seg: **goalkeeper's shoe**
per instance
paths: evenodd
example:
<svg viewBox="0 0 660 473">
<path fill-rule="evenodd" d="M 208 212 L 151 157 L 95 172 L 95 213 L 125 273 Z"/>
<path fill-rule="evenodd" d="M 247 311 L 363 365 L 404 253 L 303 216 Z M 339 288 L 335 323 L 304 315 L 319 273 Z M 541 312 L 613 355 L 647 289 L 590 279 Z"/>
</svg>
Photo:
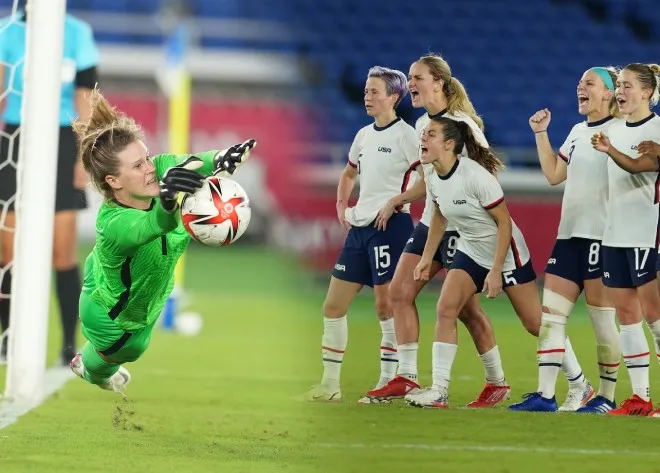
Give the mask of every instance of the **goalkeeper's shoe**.
<svg viewBox="0 0 660 473">
<path fill-rule="evenodd" d="M 97 386 L 103 389 L 123 393 L 125 388 L 131 382 L 131 376 L 127 369 L 122 366 L 120 366 L 118 371 L 110 377 L 108 381 Z M 82 360 L 82 354 L 77 354 L 72 360 L 70 366 L 74 374 L 84 379 L 84 373 L 85 369 Z"/>
<path fill-rule="evenodd" d="M 570 387 L 565 401 L 563 405 L 559 407 L 558 411 L 567 412 L 575 412 L 581 407 L 585 406 L 589 400 L 593 399 L 595 392 L 591 384 L 587 379 L 583 384 L 575 387 Z"/>
<path fill-rule="evenodd" d="M 433 386 L 413 392 L 406 395 L 405 399 L 408 404 L 415 407 L 430 408 L 448 408 L 448 392 L 446 388 L 441 388 L 437 386 Z"/>
<path fill-rule="evenodd" d="M 616 408 L 616 403 L 612 401 L 601 395 L 597 395 L 587 402 L 584 406 L 579 408 L 576 412 L 583 413 L 604 414 Z"/>
<path fill-rule="evenodd" d="M 474 408 L 488 408 L 493 407 L 499 403 L 510 398 L 510 387 L 507 385 L 500 386 L 487 383 L 477 398 L 477 399 L 467 404 L 467 407 Z"/>
<path fill-rule="evenodd" d="M 385 385 L 367 392 L 365 397 L 375 400 L 380 401 L 404 398 L 407 394 L 418 391 L 420 388 L 419 384 L 403 376 L 396 376 Z"/>
<path fill-rule="evenodd" d="M 523 395 L 523 401 L 509 406 L 509 409 L 515 411 L 538 412 L 554 412 L 558 409 L 555 397 L 554 396 L 550 399 L 543 398 L 541 393 L 535 392 Z"/>
<path fill-rule="evenodd" d="M 335 387 L 329 386 L 322 384 L 318 384 L 309 391 L 303 395 L 299 398 L 304 401 L 315 402 L 337 402 L 342 399 L 342 395 L 339 386 Z"/>
<path fill-rule="evenodd" d="M 630 399 L 624 400 L 619 408 L 610 410 L 607 415 L 628 416 L 648 416 L 653 410 L 652 400 L 645 401 L 637 395 L 635 394 Z"/>
</svg>

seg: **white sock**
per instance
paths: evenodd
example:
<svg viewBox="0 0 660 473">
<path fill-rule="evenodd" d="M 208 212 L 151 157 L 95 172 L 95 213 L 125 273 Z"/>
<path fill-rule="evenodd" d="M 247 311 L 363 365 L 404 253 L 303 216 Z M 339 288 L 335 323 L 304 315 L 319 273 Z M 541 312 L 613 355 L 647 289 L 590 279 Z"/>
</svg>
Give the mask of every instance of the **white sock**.
<svg viewBox="0 0 660 473">
<path fill-rule="evenodd" d="M 432 349 L 432 378 L 433 386 L 441 389 L 448 389 L 451 369 L 457 350 L 457 346 L 458 345 L 440 342 L 434 342 Z"/>
<path fill-rule="evenodd" d="M 578 387 L 582 386 L 586 380 L 584 376 L 580 365 L 572 348 L 572 346 L 568 337 L 565 338 L 565 350 L 562 368 L 569 383 L 569 388 Z"/>
<path fill-rule="evenodd" d="M 621 355 L 620 337 L 615 318 L 615 309 L 607 307 L 598 307 L 587 305 L 587 306 L 594 330 L 597 344 L 597 355 L 599 370 L 600 382 L 598 394 L 614 402 L 616 385 Z"/>
<path fill-rule="evenodd" d="M 506 383 L 499 351 L 498 347 L 496 344 L 492 349 L 485 353 L 480 355 L 485 371 L 486 383 L 497 386 L 504 386 Z"/>
<path fill-rule="evenodd" d="M 566 327 L 567 319 L 565 316 L 543 313 L 542 315 L 541 326 L 538 339 L 537 358 L 539 369 L 539 381 L 538 390 L 545 399 L 552 399 L 555 395 L 555 389 L 558 372 L 564 362 L 566 347 Z"/>
<path fill-rule="evenodd" d="M 642 321 L 638 323 L 627 325 L 620 325 L 620 336 L 622 352 L 625 364 L 628 370 L 633 390 L 633 394 L 637 395 L 644 400 L 648 401 L 650 397 L 649 370 L 649 364 L 650 358 L 648 343 L 644 333 Z"/>
<path fill-rule="evenodd" d="M 660 363 L 660 320 L 658 320 L 651 324 L 647 324 L 653 336 L 654 342 L 657 361 Z"/>
<path fill-rule="evenodd" d="M 340 382 L 340 376 L 341 366 L 346 348 L 348 331 L 347 322 L 347 316 L 335 319 L 324 317 L 324 331 L 322 339 L 322 354 L 324 370 L 322 381 L 323 385 L 331 387 L 338 387 Z"/>
<path fill-rule="evenodd" d="M 380 349 L 381 370 L 380 379 L 377 388 L 384 386 L 388 382 L 395 377 L 398 363 L 397 348 L 394 325 L 394 319 L 391 318 L 387 320 L 381 320 L 380 323 L 382 334 Z"/>
<path fill-rule="evenodd" d="M 398 345 L 398 352 L 399 362 L 397 375 L 416 381 L 417 379 L 417 363 L 418 343 L 409 343 Z"/>
</svg>

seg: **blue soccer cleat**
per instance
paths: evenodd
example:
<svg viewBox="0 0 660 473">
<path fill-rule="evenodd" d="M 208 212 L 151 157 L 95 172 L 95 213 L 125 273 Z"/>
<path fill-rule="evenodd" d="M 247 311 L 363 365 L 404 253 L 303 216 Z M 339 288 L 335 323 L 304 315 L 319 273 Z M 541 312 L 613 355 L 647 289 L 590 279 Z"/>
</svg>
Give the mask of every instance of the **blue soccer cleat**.
<svg viewBox="0 0 660 473">
<path fill-rule="evenodd" d="M 616 403 L 611 401 L 603 396 L 599 395 L 593 398 L 586 403 L 583 407 L 580 408 L 575 412 L 582 413 L 605 414 L 609 411 L 616 408 Z"/>
<path fill-rule="evenodd" d="M 509 409 L 515 411 L 540 412 L 555 412 L 558 408 L 556 400 L 554 396 L 550 399 L 542 398 L 541 393 L 536 392 L 523 395 L 523 401 L 519 403 L 509 406 Z"/>
</svg>

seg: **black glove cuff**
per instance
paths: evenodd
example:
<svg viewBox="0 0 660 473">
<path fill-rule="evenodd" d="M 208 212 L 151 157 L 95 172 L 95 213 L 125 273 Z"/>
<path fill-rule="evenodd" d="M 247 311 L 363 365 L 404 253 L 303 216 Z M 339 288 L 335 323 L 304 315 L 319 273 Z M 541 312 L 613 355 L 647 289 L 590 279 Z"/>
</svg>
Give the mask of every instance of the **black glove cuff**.
<svg viewBox="0 0 660 473">
<path fill-rule="evenodd" d="M 177 200 L 173 200 L 161 197 L 161 205 L 165 211 L 169 213 L 173 213 L 177 208 L 178 204 Z"/>
</svg>

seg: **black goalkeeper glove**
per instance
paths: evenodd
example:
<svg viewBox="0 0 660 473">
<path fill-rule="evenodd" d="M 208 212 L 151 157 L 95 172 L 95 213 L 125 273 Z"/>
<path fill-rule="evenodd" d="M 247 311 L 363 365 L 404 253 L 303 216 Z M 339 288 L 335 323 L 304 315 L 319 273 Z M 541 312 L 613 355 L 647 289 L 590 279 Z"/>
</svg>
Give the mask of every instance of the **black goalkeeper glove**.
<svg viewBox="0 0 660 473">
<path fill-rule="evenodd" d="M 198 189 L 202 187 L 203 176 L 194 170 L 203 166 L 203 161 L 195 156 L 191 156 L 182 163 L 167 170 L 159 184 L 160 186 L 160 199 L 162 207 L 170 214 L 176 210 L 178 203 L 178 195 L 180 192 L 193 193 Z"/>
<path fill-rule="evenodd" d="M 239 166 L 246 162 L 249 157 L 250 152 L 256 145 L 256 139 L 249 139 L 243 143 L 235 145 L 225 150 L 220 151 L 214 158 L 214 170 L 213 174 L 227 177 L 234 174 L 234 173 Z"/>
</svg>

